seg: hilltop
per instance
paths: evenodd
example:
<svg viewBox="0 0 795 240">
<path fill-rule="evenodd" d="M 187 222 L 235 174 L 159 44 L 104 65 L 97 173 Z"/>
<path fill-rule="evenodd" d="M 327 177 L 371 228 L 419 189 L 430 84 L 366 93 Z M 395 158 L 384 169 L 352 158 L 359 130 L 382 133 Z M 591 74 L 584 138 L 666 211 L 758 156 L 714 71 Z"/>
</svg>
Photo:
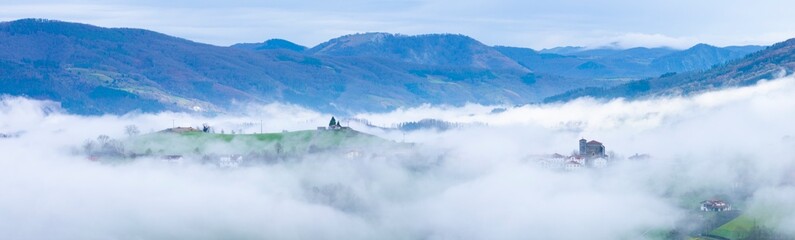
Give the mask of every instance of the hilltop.
<svg viewBox="0 0 795 240">
<path fill-rule="evenodd" d="M 127 151 L 137 154 L 166 155 L 179 155 L 236 154 L 245 155 L 252 154 L 272 156 L 300 156 L 307 153 L 344 150 L 364 152 L 370 148 L 390 146 L 395 147 L 401 144 L 350 129 L 342 129 L 338 130 L 316 130 L 288 131 L 277 133 L 233 134 L 223 133 L 209 133 L 198 131 L 174 132 L 160 132 L 142 135 L 130 138 L 124 141 Z"/>
<path fill-rule="evenodd" d="M 299 45 L 289 41 L 282 39 L 271 39 L 261 43 L 241 43 L 232 45 L 231 47 L 236 48 L 254 50 L 269 50 L 280 49 L 298 52 L 302 52 L 307 50 L 307 47 Z"/>
</svg>

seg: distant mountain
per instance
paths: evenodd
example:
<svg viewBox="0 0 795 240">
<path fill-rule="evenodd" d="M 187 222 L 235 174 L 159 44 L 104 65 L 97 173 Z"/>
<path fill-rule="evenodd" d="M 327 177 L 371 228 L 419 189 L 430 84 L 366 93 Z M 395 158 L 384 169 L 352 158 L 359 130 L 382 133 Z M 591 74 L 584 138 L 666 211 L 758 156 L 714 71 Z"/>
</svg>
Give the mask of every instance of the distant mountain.
<svg viewBox="0 0 795 240">
<path fill-rule="evenodd" d="M 293 51 L 298 52 L 303 52 L 308 48 L 282 39 L 271 39 L 261 43 L 241 43 L 230 46 L 236 48 L 254 50 L 268 50 L 281 49 Z"/>
<path fill-rule="evenodd" d="M 489 47 L 467 37 L 458 35 L 424 35 L 415 37 L 380 34 L 354 35 L 335 39 L 304 52 L 290 51 L 291 45 L 279 40 L 266 42 L 257 46 L 221 47 L 198 43 L 146 30 L 121 28 L 104 28 L 83 24 L 47 20 L 26 19 L 0 23 L 0 88 L 0 94 L 21 95 L 60 102 L 69 111 L 82 114 L 123 113 L 134 110 L 149 112 L 167 110 L 229 111 L 237 104 L 249 102 L 264 103 L 277 101 L 293 103 L 326 112 L 384 111 L 404 106 L 415 106 L 423 103 L 459 105 L 469 102 L 488 104 L 504 103 L 511 104 L 534 102 L 560 92 L 585 86 L 603 86 L 607 83 L 566 78 L 552 75 L 534 73 Z M 370 41 L 381 38 L 388 44 Z"/>
<path fill-rule="evenodd" d="M 358 57 L 380 58 L 415 64 L 438 66 L 446 66 L 509 70 L 528 73 L 527 69 L 492 48 L 464 35 L 442 34 L 433 34 L 412 36 L 384 33 L 366 33 L 345 36 L 328 41 L 310 49 L 306 52 L 317 56 Z"/>
<path fill-rule="evenodd" d="M 569 55 L 586 50 L 588 48 L 576 46 L 567 46 L 563 47 L 556 47 L 548 49 L 543 49 L 537 52 L 541 53 L 550 54 L 565 55 Z"/>
<path fill-rule="evenodd" d="M 790 39 L 744 57 L 715 67 L 705 71 L 698 71 L 682 73 L 673 73 L 665 74 L 659 77 L 635 81 L 613 87 L 602 88 L 596 87 L 576 89 L 544 100 L 548 102 L 565 101 L 586 96 L 606 99 L 623 97 L 632 99 L 641 97 L 658 96 L 685 95 L 718 89 L 751 85 L 763 79 L 773 79 L 778 76 L 795 73 L 795 39 Z M 694 52 L 705 52 L 709 53 L 700 56 L 726 56 L 709 46 L 696 46 Z M 739 47 L 746 51 L 753 51 L 756 47 Z M 733 51 L 739 48 L 737 47 L 730 47 Z"/>
<path fill-rule="evenodd" d="M 724 48 L 720 48 L 705 44 L 699 44 L 686 50 L 670 54 L 653 60 L 651 64 L 655 69 L 667 72 L 683 72 L 697 70 L 702 70 L 710 68 L 717 64 L 722 64 L 732 60 L 740 58 L 752 53 L 763 49 L 763 47 L 757 46 L 728 47 Z"/>
<path fill-rule="evenodd" d="M 585 78 L 592 75 L 588 73 L 581 72 L 576 70 L 580 65 L 584 64 L 588 61 L 574 56 L 567 56 L 556 54 L 538 52 L 532 49 L 515 47 L 499 46 L 495 46 L 494 49 L 517 62 L 528 69 L 537 73 L 544 73 L 569 77 L 574 78 Z"/>
<path fill-rule="evenodd" d="M 677 72 L 705 70 L 712 66 L 743 57 L 748 54 L 763 49 L 758 46 L 749 46 L 720 48 L 700 44 L 683 51 L 667 48 L 644 48 L 640 47 L 628 49 L 604 48 L 590 49 L 579 47 L 567 47 L 548 49 L 537 51 L 530 49 L 498 46 L 494 48 L 536 73 L 556 75 L 571 78 L 599 79 L 612 80 L 634 80 L 653 77 L 670 72 Z"/>
<path fill-rule="evenodd" d="M 233 110 L 242 103 L 288 102 L 325 112 L 342 114 L 365 111 L 383 111 L 426 103 L 458 105 L 466 103 L 497 104 L 520 104 L 536 102 L 574 89 L 602 89 L 635 80 L 666 73 L 651 66 L 655 60 L 666 66 L 680 66 L 692 68 L 708 65 L 713 60 L 717 64 L 755 49 L 751 47 L 725 48 L 732 54 L 716 54 L 712 51 L 693 51 L 687 54 L 668 49 L 638 49 L 596 51 L 580 49 L 574 56 L 540 52 L 531 49 L 507 47 L 491 47 L 467 36 L 450 34 L 434 34 L 411 36 L 383 33 L 370 33 L 342 36 L 308 49 L 285 40 L 273 39 L 260 43 L 222 47 L 199 43 L 146 30 L 123 28 L 104 28 L 83 24 L 46 20 L 24 19 L 0 24 L 0 94 L 18 95 L 57 101 L 70 112 L 81 114 L 125 113 L 131 111 L 155 112 L 164 110 L 221 112 Z M 678 63 L 676 59 L 698 59 L 685 61 Z"/>
<path fill-rule="evenodd" d="M 587 49 L 569 54 L 573 56 L 577 56 L 588 59 L 636 59 L 640 62 L 646 62 L 659 57 L 676 52 L 677 50 L 665 47 L 653 48 L 637 47 L 635 48 L 624 49 L 610 48 L 605 48 Z"/>
</svg>

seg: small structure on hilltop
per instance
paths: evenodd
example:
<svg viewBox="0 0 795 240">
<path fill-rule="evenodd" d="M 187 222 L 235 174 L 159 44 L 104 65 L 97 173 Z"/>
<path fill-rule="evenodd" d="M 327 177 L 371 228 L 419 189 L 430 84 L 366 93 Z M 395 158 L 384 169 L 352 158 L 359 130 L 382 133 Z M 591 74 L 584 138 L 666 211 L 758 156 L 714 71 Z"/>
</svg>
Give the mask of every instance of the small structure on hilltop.
<svg viewBox="0 0 795 240">
<path fill-rule="evenodd" d="M 348 127 L 343 127 L 341 124 L 341 122 L 336 120 L 335 117 L 332 116 L 327 128 L 325 127 L 317 127 L 317 130 L 321 131 L 324 130 L 338 130 L 351 129 Z"/>
<path fill-rule="evenodd" d="M 732 210 L 732 206 L 721 200 L 712 199 L 714 200 L 710 200 L 702 201 L 701 203 L 700 210 L 703 211 L 710 211 L 717 212 L 728 211 Z"/>
</svg>

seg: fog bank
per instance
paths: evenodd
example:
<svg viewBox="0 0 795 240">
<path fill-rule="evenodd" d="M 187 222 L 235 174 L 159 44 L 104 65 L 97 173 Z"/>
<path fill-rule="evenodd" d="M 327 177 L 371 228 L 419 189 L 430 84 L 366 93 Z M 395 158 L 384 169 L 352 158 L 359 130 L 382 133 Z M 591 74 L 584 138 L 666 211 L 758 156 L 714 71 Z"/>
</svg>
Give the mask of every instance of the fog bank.
<svg viewBox="0 0 795 240">
<path fill-rule="evenodd" d="M 140 114 L 86 117 L 61 112 L 56 103 L 4 96 L 0 102 L 0 133 L 12 133 L 19 136 L 0 138 L 0 193 L 0 239 L 216 239 L 220 238 L 277 239 L 651 239 L 679 226 L 695 212 L 700 201 L 719 197 L 784 234 L 795 237 L 795 210 L 791 203 L 795 196 L 795 116 L 795 79 L 787 77 L 744 88 L 724 90 L 691 97 L 664 98 L 638 101 L 581 99 L 563 104 L 530 105 L 515 107 L 469 105 L 461 107 L 427 106 L 397 110 L 389 113 L 369 113 L 353 116 L 381 126 L 430 118 L 454 122 L 483 124 L 440 132 L 431 130 L 404 133 L 366 126 L 353 121 L 342 121 L 354 129 L 397 142 L 417 143 L 410 149 L 367 149 L 381 154 L 349 159 L 330 154 L 308 154 L 300 159 L 228 170 L 201 164 L 174 165 L 146 157 L 123 164 L 105 164 L 89 161 L 78 152 L 83 142 L 103 134 L 123 140 L 125 126 L 135 125 L 145 134 L 176 126 L 199 126 L 205 122 L 220 130 L 242 133 L 296 131 L 326 125 L 330 116 L 287 104 L 252 106 L 244 114 L 210 117 L 179 113 Z M 579 138 L 594 139 L 604 143 L 613 160 L 606 169 L 570 172 L 545 169 L 536 163 L 535 155 L 558 153 L 567 155 L 576 149 Z M 631 161 L 626 158 L 637 153 L 651 155 L 649 160 Z"/>
</svg>

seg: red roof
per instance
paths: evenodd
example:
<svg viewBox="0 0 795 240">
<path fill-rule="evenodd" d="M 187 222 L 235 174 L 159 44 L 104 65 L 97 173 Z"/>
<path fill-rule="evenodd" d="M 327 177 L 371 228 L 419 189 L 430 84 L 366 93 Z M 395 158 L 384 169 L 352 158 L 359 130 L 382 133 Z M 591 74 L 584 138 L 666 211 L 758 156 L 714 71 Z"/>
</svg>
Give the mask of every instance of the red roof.
<svg viewBox="0 0 795 240">
<path fill-rule="evenodd" d="M 594 140 L 590 140 L 592 141 L 587 142 L 587 144 L 597 144 L 602 145 L 602 143 Z"/>
</svg>

